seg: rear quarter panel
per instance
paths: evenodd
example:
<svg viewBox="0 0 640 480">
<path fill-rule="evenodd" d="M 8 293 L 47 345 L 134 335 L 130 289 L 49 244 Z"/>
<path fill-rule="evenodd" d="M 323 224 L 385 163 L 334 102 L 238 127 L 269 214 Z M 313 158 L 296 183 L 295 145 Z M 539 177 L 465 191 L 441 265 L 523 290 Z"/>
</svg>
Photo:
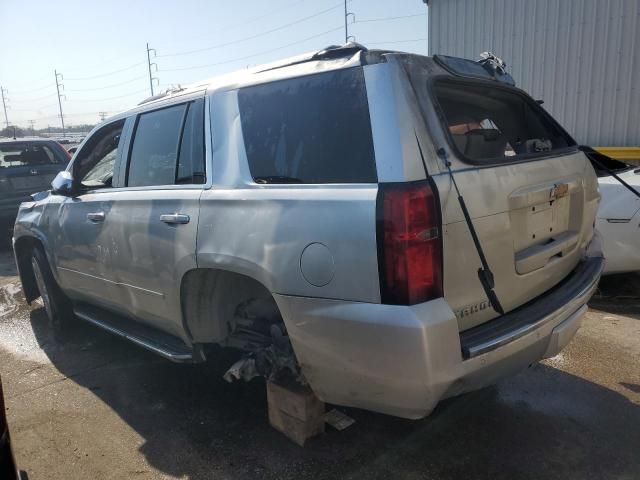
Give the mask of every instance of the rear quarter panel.
<svg viewBox="0 0 640 480">
<path fill-rule="evenodd" d="M 246 275 L 260 282 L 273 293 L 372 302 L 380 302 L 375 229 L 377 184 L 339 185 L 261 185 L 254 183 L 249 171 L 243 140 L 237 100 L 237 90 L 216 93 L 210 101 L 212 142 L 212 187 L 202 194 L 197 241 L 197 260 L 199 268 L 218 268 Z M 321 254 L 302 257 L 306 247 L 319 242 Z M 325 285 L 312 285 L 314 274 L 329 280 Z"/>
</svg>

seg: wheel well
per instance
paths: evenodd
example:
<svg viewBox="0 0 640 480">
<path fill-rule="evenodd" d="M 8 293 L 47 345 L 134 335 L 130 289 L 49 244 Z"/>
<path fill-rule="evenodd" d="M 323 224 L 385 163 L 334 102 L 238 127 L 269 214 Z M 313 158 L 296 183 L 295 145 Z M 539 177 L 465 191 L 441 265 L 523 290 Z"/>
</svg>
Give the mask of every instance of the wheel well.
<svg viewBox="0 0 640 480">
<path fill-rule="evenodd" d="M 42 243 L 37 239 L 33 237 L 22 237 L 17 239 L 14 245 L 14 249 L 22 286 L 27 302 L 29 303 L 38 298 L 40 294 L 37 287 L 31 263 L 31 254 L 34 248 L 38 247 L 43 248 Z"/>
<path fill-rule="evenodd" d="M 255 279 L 238 273 L 216 269 L 195 269 L 186 273 L 181 284 L 181 300 L 185 326 L 194 343 L 225 343 L 236 330 L 238 315 L 246 317 L 249 309 L 248 316 L 265 324 L 282 323 L 282 318 L 274 299 L 268 289 Z"/>
</svg>

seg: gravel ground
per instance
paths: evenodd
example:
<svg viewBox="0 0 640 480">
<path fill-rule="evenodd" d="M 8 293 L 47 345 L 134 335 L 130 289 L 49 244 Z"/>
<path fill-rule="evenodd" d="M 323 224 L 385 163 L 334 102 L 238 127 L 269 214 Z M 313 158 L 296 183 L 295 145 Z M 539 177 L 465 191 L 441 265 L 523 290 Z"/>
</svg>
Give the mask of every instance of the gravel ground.
<svg viewBox="0 0 640 480">
<path fill-rule="evenodd" d="M 9 251 L 0 252 L 0 371 L 5 389 L 8 417 L 17 460 L 31 480 L 84 479 L 334 478 L 481 479 L 640 479 L 640 275 L 606 277 L 575 340 L 560 354 L 492 387 L 443 402 L 427 420 L 410 421 L 353 409 L 342 409 L 357 421 L 342 433 L 330 429 L 301 449 L 268 426 L 264 383 L 256 379 L 250 384 L 228 384 L 220 378 L 229 360 L 223 351 L 208 365 L 175 365 L 89 325 L 80 323 L 61 341 L 51 338 L 41 306 L 25 306 Z"/>
</svg>

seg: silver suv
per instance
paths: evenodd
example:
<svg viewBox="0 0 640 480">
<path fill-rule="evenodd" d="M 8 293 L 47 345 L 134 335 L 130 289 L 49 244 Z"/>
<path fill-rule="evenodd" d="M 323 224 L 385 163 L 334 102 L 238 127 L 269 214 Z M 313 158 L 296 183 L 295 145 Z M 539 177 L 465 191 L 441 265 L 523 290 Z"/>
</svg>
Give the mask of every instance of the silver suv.
<svg viewBox="0 0 640 480">
<path fill-rule="evenodd" d="M 564 348 L 577 330 L 604 266 L 593 229 L 599 198 L 596 174 L 571 137 L 528 95 L 503 80 L 496 70 L 467 60 L 370 50 L 351 43 L 216 79 L 150 99 L 96 127 L 76 153 L 69 167 L 54 180 L 53 189 L 22 205 L 14 229 L 14 249 L 27 301 L 42 297 L 53 326 L 79 317 L 123 336 L 176 362 L 204 361 L 209 345 L 233 346 L 255 356 L 256 366 L 271 361 L 291 343 L 297 364 L 313 390 L 323 401 L 411 418 L 427 416 L 439 400 L 490 384 Z"/>
</svg>

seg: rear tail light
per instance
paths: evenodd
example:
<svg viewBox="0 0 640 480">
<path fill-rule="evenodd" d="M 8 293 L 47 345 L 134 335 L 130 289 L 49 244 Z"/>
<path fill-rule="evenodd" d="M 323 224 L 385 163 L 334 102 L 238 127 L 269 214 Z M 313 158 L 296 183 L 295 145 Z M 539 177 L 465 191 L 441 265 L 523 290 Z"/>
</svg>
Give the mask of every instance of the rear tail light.
<svg viewBox="0 0 640 480">
<path fill-rule="evenodd" d="M 409 305 L 420 303 L 442 296 L 442 247 L 440 210 L 436 188 L 428 181 L 407 183 L 394 183 L 380 184 L 377 201 L 378 219 L 377 234 L 381 295 L 383 303 Z"/>
</svg>

